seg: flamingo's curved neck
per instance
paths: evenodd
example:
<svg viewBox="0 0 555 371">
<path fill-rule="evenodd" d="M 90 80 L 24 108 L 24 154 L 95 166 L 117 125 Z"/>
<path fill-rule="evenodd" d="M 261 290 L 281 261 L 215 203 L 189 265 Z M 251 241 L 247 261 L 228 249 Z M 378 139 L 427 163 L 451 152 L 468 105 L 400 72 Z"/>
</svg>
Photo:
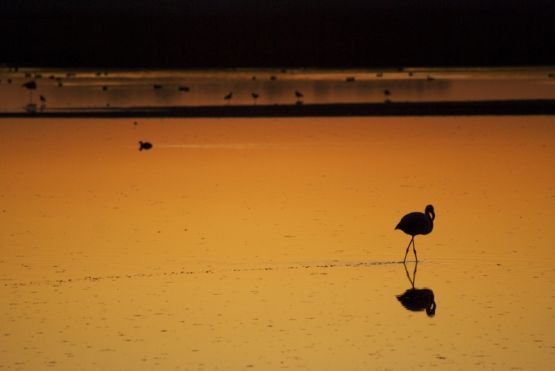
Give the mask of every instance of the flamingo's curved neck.
<svg viewBox="0 0 555 371">
<path fill-rule="evenodd" d="M 431 221 L 433 222 L 435 218 L 435 213 L 434 213 L 431 211 L 427 211 L 426 214 Z"/>
</svg>

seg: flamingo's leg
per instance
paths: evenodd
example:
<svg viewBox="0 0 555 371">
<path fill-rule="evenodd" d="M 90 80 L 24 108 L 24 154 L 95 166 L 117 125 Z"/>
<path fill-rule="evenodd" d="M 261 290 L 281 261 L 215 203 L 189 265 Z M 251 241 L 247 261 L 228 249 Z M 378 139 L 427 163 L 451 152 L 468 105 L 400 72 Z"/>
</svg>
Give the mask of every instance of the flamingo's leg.
<svg viewBox="0 0 555 371">
<path fill-rule="evenodd" d="M 406 251 L 403 262 L 404 263 L 406 262 L 406 258 L 411 245 L 412 242 L 413 244 L 414 237 L 414 235 L 409 242 L 408 247 L 407 245 Z"/>
<path fill-rule="evenodd" d="M 417 263 L 418 261 L 418 260 L 416 251 L 414 241 L 414 236 L 412 242 L 413 246 L 413 250 L 415 257 Z"/>
</svg>

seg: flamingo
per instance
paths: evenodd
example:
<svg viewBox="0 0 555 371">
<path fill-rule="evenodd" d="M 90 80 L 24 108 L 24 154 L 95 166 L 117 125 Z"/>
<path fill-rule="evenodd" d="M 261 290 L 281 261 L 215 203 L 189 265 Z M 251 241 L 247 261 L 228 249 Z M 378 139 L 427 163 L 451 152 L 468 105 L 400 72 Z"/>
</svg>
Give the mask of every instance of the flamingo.
<svg viewBox="0 0 555 371">
<path fill-rule="evenodd" d="M 412 212 L 404 216 L 395 228 L 401 230 L 405 233 L 412 236 L 412 237 L 407 247 L 403 262 L 406 262 L 406 258 L 410 247 L 412 243 L 415 260 L 418 261 L 414 241 L 414 237 L 419 234 L 424 235 L 429 234 L 433 229 L 433 222 L 435 218 L 435 213 L 433 205 L 427 205 L 424 213 L 418 212 Z"/>
<path fill-rule="evenodd" d="M 259 98 L 259 94 L 254 92 L 252 92 L 251 95 L 253 99 L 254 104 L 256 105 L 256 100 Z"/>
</svg>

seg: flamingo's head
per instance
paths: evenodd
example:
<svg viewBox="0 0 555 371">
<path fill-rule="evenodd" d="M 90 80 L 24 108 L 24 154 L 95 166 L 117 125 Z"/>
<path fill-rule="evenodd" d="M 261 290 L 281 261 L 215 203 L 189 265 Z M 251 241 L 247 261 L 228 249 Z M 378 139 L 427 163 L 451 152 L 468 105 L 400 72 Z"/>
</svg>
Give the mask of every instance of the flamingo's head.
<svg viewBox="0 0 555 371">
<path fill-rule="evenodd" d="M 432 220 L 436 219 L 435 218 L 435 214 L 434 207 L 431 205 L 427 205 L 425 209 L 425 214 L 430 214 Z"/>
</svg>

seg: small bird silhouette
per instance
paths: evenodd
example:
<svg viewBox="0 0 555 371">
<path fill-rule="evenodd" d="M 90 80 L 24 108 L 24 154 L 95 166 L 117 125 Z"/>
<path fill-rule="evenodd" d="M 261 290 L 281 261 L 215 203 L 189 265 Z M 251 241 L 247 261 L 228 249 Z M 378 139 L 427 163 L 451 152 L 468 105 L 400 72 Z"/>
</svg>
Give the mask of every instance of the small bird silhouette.
<svg viewBox="0 0 555 371">
<path fill-rule="evenodd" d="M 424 213 L 418 212 L 413 212 L 404 216 L 395 228 L 401 230 L 405 233 L 412 236 L 412 237 L 407 247 L 403 263 L 405 262 L 409 249 L 412 244 L 416 261 L 418 261 L 416 250 L 415 251 L 414 237 L 419 234 L 424 235 L 429 234 L 433 229 L 433 222 L 435 218 L 435 213 L 433 205 L 427 205 Z"/>
<path fill-rule="evenodd" d="M 31 81 L 29 81 L 21 85 L 24 87 L 29 90 L 35 90 L 37 87 L 37 85 L 35 81 L 33 80 Z"/>
<path fill-rule="evenodd" d="M 40 102 L 45 103 L 46 103 L 46 98 L 42 95 L 40 95 L 39 100 L 40 98 Z"/>
<path fill-rule="evenodd" d="M 191 89 L 187 86 L 180 86 L 179 85 L 178 90 L 184 92 L 189 92 L 190 90 Z"/>
<path fill-rule="evenodd" d="M 389 103 L 391 102 L 390 98 L 391 94 L 391 91 L 387 89 L 386 88 L 383 92 L 383 93 L 385 97 L 385 103 Z"/>
<path fill-rule="evenodd" d="M 158 84 L 154 84 L 153 87 L 154 90 L 157 90 L 162 89 L 162 85 Z"/>
<path fill-rule="evenodd" d="M 225 99 L 228 103 L 232 98 L 233 96 L 233 92 L 229 92 L 224 98 L 224 101 Z"/>
<path fill-rule="evenodd" d="M 149 150 L 153 147 L 152 143 L 148 142 L 139 141 L 139 146 L 140 144 L 139 151 L 145 150 Z"/>
<path fill-rule="evenodd" d="M 294 94 L 297 99 L 296 104 L 298 105 L 302 105 L 302 99 L 304 96 L 304 94 L 297 90 L 295 90 Z"/>
<path fill-rule="evenodd" d="M 255 105 L 258 98 L 259 98 L 259 94 L 254 92 L 252 92 L 251 95 L 251 96 L 253 99 Z"/>
</svg>

